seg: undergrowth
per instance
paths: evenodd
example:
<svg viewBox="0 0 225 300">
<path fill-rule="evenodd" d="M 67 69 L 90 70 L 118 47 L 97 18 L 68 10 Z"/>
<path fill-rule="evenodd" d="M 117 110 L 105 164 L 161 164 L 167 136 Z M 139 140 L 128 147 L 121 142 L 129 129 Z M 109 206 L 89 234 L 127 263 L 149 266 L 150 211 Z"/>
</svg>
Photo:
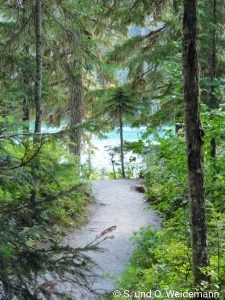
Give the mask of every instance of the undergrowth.
<svg viewBox="0 0 225 300">
<path fill-rule="evenodd" d="M 21 136 L 16 134 L 11 139 L 3 140 L 0 147 L 0 277 L 0 299 L 18 299 L 22 300 L 35 299 L 44 295 L 44 290 L 48 291 L 48 286 L 55 286 L 55 283 L 66 280 L 65 274 L 73 274 L 74 281 L 86 284 L 85 271 L 87 273 L 90 260 L 84 253 L 90 249 L 75 250 L 61 244 L 64 230 L 70 227 L 78 227 L 87 215 L 87 203 L 91 201 L 90 188 L 80 176 L 76 160 L 61 143 L 52 137 L 43 137 L 40 149 L 36 150 L 33 146 L 33 141 L 29 138 L 22 140 Z M 35 184 L 34 179 L 33 160 L 38 160 L 38 166 L 35 170 Z M 34 203 L 31 196 L 35 188 L 36 200 Z M 46 274 L 49 274 L 48 279 L 44 279 Z M 54 293 L 54 287 L 51 292 Z"/>
<path fill-rule="evenodd" d="M 129 299 L 155 299 L 159 298 L 158 290 L 161 294 L 160 298 L 168 299 L 167 291 L 195 291 L 193 284 L 193 278 L 191 260 L 191 247 L 189 223 L 189 214 L 186 169 L 185 152 L 185 143 L 182 130 L 177 136 L 170 134 L 166 137 L 160 138 L 158 144 L 154 145 L 149 145 L 149 149 L 146 161 L 145 183 L 147 187 L 146 195 L 153 208 L 157 210 L 162 220 L 161 228 L 155 232 L 148 228 L 144 228 L 133 236 L 134 252 L 132 256 L 127 269 L 118 281 L 118 286 L 121 292 L 121 297 L 118 299 L 127 299 L 129 290 Z M 225 176 L 223 170 L 223 155 L 218 155 L 216 162 L 216 168 L 212 162 L 208 154 L 207 146 L 205 146 L 206 158 L 205 164 L 206 174 L 206 192 L 210 267 L 206 270 L 202 270 L 211 275 L 211 282 L 209 286 L 202 285 L 199 289 L 220 293 L 220 299 L 225 299 L 225 244 L 224 240 L 225 228 L 225 222 L 224 207 L 221 201 L 223 193 Z M 176 299 L 183 299 L 183 296 L 177 296 Z M 206 142 L 211 138 L 206 135 Z M 111 296 L 114 300 L 119 298 Z M 151 295 L 146 292 L 152 291 Z M 142 291 L 142 295 L 137 292 Z"/>
</svg>

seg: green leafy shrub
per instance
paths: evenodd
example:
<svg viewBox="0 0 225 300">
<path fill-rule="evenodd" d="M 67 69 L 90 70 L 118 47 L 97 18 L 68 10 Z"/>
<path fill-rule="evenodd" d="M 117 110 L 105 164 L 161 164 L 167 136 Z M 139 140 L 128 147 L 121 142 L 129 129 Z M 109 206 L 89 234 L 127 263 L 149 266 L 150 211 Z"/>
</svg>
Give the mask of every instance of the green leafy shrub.
<svg viewBox="0 0 225 300">
<path fill-rule="evenodd" d="M 187 207 L 188 199 L 186 183 L 187 180 L 186 175 L 185 148 L 184 138 L 181 136 L 176 136 L 169 133 L 166 138 L 158 138 L 158 145 L 149 145 L 149 150 L 146 158 L 146 162 L 145 183 L 147 187 L 147 191 L 146 195 L 153 206 L 156 205 L 157 209 L 163 213 L 165 218 L 169 218 L 175 214 L 177 209 Z"/>
<path fill-rule="evenodd" d="M 47 273 L 54 274 L 56 280 L 60 280 L 66 272 L 74 275 L 78 281 L 85 283 L 85 274 L 89 260 L 83 251 L 61 246 L 62 226 L 78 226 L 86 214 L 86 205 L 91 198 L 89 188 L 80 178 L 76 160 L 59 140 L 54 137 L 43 136 L 40 148 L 36 149 L 33 145 L 32 135 L 23 136 L 19 133 L 21 129 L 10 121 L 4 123 L 4 132 L 1 137 L 0 152 L 0 280 L 3 292 L 0 298 L 13 299 L 15 295 L 20 300 L 32 299 L 37 291 L 39 283 L 37 279 Z M 37 195 L 35 204 L 31 199 L 31 195 L 35 186 Z M 34 170 L 33 160 L 38 168 Z M 38 184 L 34 183 L 34 174 Z"/>
<path fill-rule="evenodd" d="M 134 238 L 134 243 L 136 249 L 131 259 L 128 269 L 123 275 L 119 283 L 120 289 L 123 290 L 129 290 L 134 296 L 137 291 L 147 292 L 150 290 L 154 291 L 158 290 L 162 291 L 167 290 L 187 290 L 190 286 L 192 281 L 191 266 L 191 253 L 190 248 L 183 237 L 174 233 L 171 229 L 165 229 L 154 232 L 149 229 L 142 229 Z M 135 295 L 132 299 L 138 299 Z"/>
<path fill-rule="evenodd" d="M 145 292 L 157 290 L 163 291 L 167 290 L 184 291 L 188 291 L 193 290 L 193 279 L 191 263 L 191 242 L 189 224 L 188 195 L 187 189 L 185 143 L 183 129 L 177 135 L 171 134 L 157 139 L 158 143 L 150 144 L 145 150 L 145 158 L 146 168 L 144 181 L 147 187 L 146 195 L 149 201 L 154 208 L 159 211 L 162 218 L 162 228 L 158 231 L 154 232 L 147 228 L 140 231 L 133 239 L 135 250 L 130 262 L 129 266 L 119 281 L 119 287 L 122 291 L 129 290 L 133 299 L 140 299 L 139 295 L 135 295 L 135 291 L 141 291 Z M 211 286 L 207 289 L 219 292 L 222 300 L 225 294 L 225 266 L 224 262 L 225 252 L 225 246 L 224 239 L 225 229 L 224 200 L 223 202 L 225 176 L 224 169 L 224 143 L 222 138 L 224 135 L 224 112 L 219 107 L 219 112 L 214 112 L 214 118 L 211 117 L 211 113 L 205 108 L 203 115 L 203 120 L 206 128 L 205 143 L 204 149 L 205 153 L 205 172 L 206 198 L 208 226 L 208 237 L 209 245 L 210 267 L 205 271 L 209 273 L 211 277 Z M 216 136 L 217 145 L 217 154 L 216 158 L 212 158 L 210 154 L 210 140 Z M 151 299 L 157 298 L 152 295 Z"/>
</svg>

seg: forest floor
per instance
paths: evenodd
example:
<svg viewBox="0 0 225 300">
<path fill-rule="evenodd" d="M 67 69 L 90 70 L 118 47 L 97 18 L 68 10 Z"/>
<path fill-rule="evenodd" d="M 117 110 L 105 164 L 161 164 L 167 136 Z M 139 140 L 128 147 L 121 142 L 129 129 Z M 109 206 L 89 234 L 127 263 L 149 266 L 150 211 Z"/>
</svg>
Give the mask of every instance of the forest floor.
<svg viewBox="0 0 225 300">
<path fill-rule="evenodd" d="M 152 209 L 147 209 L 148 205 L 144 199 L 144 195 L 135 190 L 135 186 L 140 185 L 140 180 L 132 180 L 120 179 L 116 180 L 101 180 L 92 182 L 92 189 L 95 200 L 90 207 L 90 217 L 88 222 L 80 229 L 72 232 L 65 237 L 65 244 L 74 247 L 83 247 L 88 244 L 109 227 L 114 230 L 101 237 L 103 241 L 98 245 L 104 250 L 100 252 L 90 251 L 87 253 L 93 260 L 97 264 L 92 271 L 94 275 L 90 283 L 90 288 L 98 294 L 103 294 L 108 293 L 116 287 L 116 281 L 127 265 L 133 249 L 131 238 L 134 232 L 136 232 L 142 227 L 150 226 L 150 228 L 154 229 L 158 228 L 160 224 L 160 220 L 156 213 Z M 101 297 L 88 292 L 81 288 L 76 287 L 74 292 L 72 287 L 67 287 L 71 289 L 71 299 L 81 300 L 82 299 L 89 300 L 98 299 Z"/>
</svg>

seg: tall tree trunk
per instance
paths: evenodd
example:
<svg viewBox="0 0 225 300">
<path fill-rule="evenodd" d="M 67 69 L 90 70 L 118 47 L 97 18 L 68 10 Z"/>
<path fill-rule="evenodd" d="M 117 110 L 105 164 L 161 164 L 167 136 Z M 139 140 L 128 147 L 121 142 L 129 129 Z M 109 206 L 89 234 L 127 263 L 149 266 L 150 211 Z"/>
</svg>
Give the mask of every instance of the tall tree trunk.
<svg viewBox="0 0 225 300">
<path fill-rule="evenodd" d="M 212 0 L 212 4 L 213 8 L 212 13 L 212 23 L 213 25 L 210 33 L 211 35 L 211 39 L 210 37 L 211 43 L 211 52 L 209 56 L 210 76 L 210 107 L 211 109 L 215 109 L 218 105 L 217 100 L 215 94 L 215 82 L 217 70 L 216 46 L 216 31 L 217 17 L 216 13 L 217 9 L 217 0 Z M 213 136 L 210 142 L 211 144 L 211 157 L 214 158 L 216 157 L 216 138 L 217 137 Z M 212 114 L 212 119 L 213 117 L 213 112 Z"/>
<path fill-rule="evenodd" d="M 76 74 L 72 77 L 72 85 L 71 90 L 70 105 L 70 116 L 71 134 L 70 134 L 73 145 L 74 146 L 70 147 L 70 151 L 75 154 L 78 158 L 78 163 L 80 163 L 81 149 L 81 145 L 82 129 L 80 128 L 75 128 L 76 126 L 77 125 L 82 123 L 83 117 L 83 93 L 82 76 L 82 72 L 81 67 L 79 63 L 76 63 L 75 65 L 76 71 L 75 69 Z"/>
<path fill-rule="evenodd" d="M 36 4 L 35 27 L 36 49 L 36 63 L 35 86 L 34 96 L 35 108 L 35 118 L 34 139 L 33 138 L 34 145 L 34 152 L 40 147 L 41 139 L 41 125 L 42 107 L 42 103 L 41 99 L 42 95 L 42 0 L 36 0 Z M 38 156 L 34 158 L 32 165 L 33 186 L 33 190 L 31 192 L 31 202 L 35 205 L 38 195 L 38 177 L 39 161 Z"/>
<path fill-rule="evenodd" d="M 23 116 L 22 120 L 24 121 L 23 127 L 23 131 L 25 132 L 29 132 L 29 128 L 30 114 L 29 103 L 28 105 L 27 95 L 24 96 L 23 105 Z M 26 84 L 25 80 L 24 83 L 25 84 Z"/>
<path fill-rule="evenodd" d="M 121 164 L 121 170 L 122 178 L 126 178 L 125 172 L 124 161 L 124 147 L 123 130 L 123 117 L 122 112 L 120 107 L 119 112 L 119 120 L 120 136 L 120 148 Z"/>
<path fill-rule="evenodd" d="M 190 224 L 192 243 L 192 263 L 194 278 L 194 283 L 196 287 L 203 281 L 208 281 L 209 277 L 206 273 L 201 271 L 201 268 L 207 267 L 209 264 L 207 242 L 207 232 L 206 219 L 205 198 L 204 179 L 203 156 L 202 152 L 203 140 L 203 130 L 201 125 L 199 101 L 200 103 L 199 88 L 198 59 L 197 46 L 197 0 L 184 0 L 183 31 L 183 63 L 184 85 L 185 120 L 186 130 L 186 147 L 188 163 L 189 207 L 190 205 Z"/>
<path fill-rule="evenodd" d="M 34 132 L 39 135 L 39 139 L 40 139 L 41 127 L 42 105 L 41 97 L 42 91 L 42 36 L 42 0 L 36 0 L 36 13 L 35 26 L 36 48 L 36 65 L 35 86 L 35 93 L 34 97 L 35 107 L 35 127 Z"/>
<path fill-rule="evenodd" d="M 30 95 L 28 91 L 29 89 L 29 79 L 31 74 L 28 73 L 25 67 L 23 70 L 23 76 L 22 80 L 24 88 L 24 98 L 22 107 L 23 113 L 22 121 L 24 121 L 23 126 L 23 131 L 25 132 L 29 132 L 30 113 L 30 108 L 28 98 Z M 29 49 L 27 45 L 25 45 L 25 49 L 27 56 L 29 53 Z M 26 59 L 24 59 L 24 66 L 26 63 Z"/>
</svg>

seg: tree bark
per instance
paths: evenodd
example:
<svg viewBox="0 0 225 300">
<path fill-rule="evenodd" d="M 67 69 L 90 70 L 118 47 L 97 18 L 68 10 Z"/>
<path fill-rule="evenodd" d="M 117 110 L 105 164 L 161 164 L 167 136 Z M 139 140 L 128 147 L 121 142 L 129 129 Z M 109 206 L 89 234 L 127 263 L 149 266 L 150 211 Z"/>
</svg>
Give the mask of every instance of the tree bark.
<svg viewBox="0 0 225 300">
<path fill-rule="evenodd" d="M 217 0 L 212 0 L 212 4 L 213 8 L 212 13 L 213 14 L 212 18 L 212 22 L 213 26 L 211 30 L 211 52 L 209 56 L 210 76 L 210 107 L 211 109 L 215 109 L 218 105 L 218 103 L 215 94 L 215 82 L 217 70 L 216 46 L 216 30 L 217 18 L 216 14 L 217 8 Z M 214 158 L 216 157 L 216 138 L 217 137 L 213 136 L 210 142 L 211 146 L 211 157 Z M 212 118 L 213 118 L 213 113 L 211 114 Z"/>
<path fill-rule="evenodd" d="M 75 70 L 76 73 L 72 78 L 71 96 L 70 99 L 70 116 L 71 134 L 70 134 L 72 142 L 74 143 L 70 149 L 71 152 L 78 157 L 78 163 L 80 163 L 81 149 L 82 128 L 78 128 L 74 129 L 74 127 L 78 124 L 82 123 L 83 119 L 83 93 L 82 72 L 81 67 L 78 62 L 75 64 L 76 72 Z"/>
<path fill-rule="evenodd" d="M 203 142 L 203 131 L 200 118 L 200 110 L 199 79 L 197 41 L 197 0 L 184 0 L 183 31 L 183 64 L 184 86 L 185 121 L 186 139 L 186 148 L 188 164 L 189 208 L 190 206 L 190 223 L 192 246 L 192 265 L 194 277 L 194 285 L 197 286 L 203 281 L 208 281 L 209 277 L 206 273 L 201 271 L 201 268 L 207 267 L 209 263 L 207 241 L 206 213 L 205 202 L 204 175 L 203 156 L 202 152 Z"/>
<path fill-rule="evenodd" d="M 23 72 L 22 81 L 23 85 L 24 97 L 22 106 L 23 114 L 22 121 L 24 122 L 23 125 L 23 132 L 29 132 L 30 113 L 30 107 L 29 102 L 28 100 L 31 95 L 31 93 L 29 93 L 30 89 L 30 78 L 32 78 L 30 72 L 27 72 L 27 70 L 25 67 L 22 72 Z M 26 45 L 24 46 L 26 55 L 29 55 L 29 47 Z M 26 65 L 26 60 L 25 58 L 23 64 Z"/>
<path fill-rule="evenodd" d="M 23 116 L 22 121 L 26 122 L 24 126 L 23 124 L 23 131 L 25 132 L 29 132 L 29 128 L 30 114 L 30 110 L 28 101 L 26 95 L 24 96 L 23 105 Z M 26 84 L 25 81 L 24 83 Z"/>
<path fill-rule="evenodd" d="M 36 0 L 35 30 L 36 48 L 36 63 L 35 86 L 34 96 L 35 108 L 35 125 L 34 132 L 35 134 L 33 139 L 34 149 L 35 152 L 40 147 L 41 139 L 41 132 L 42 100 L 42 61 L 42 0 Z M 39 159 L 37 155 L 33 160 L 32 166 L 33 188 L 31 192 L 31 201 L 35 206 L 37 201 L 38 193 L 38 181 Z"/>
<path fill-rule="evenodd" d="M 41 132 L 41 127 L 42 107 L 42 94 L 42 44 L 42 40 L 41 36 L 42 30 L 42 0 L 36 0 L 36 10 L 35 27 L 36 47 L 36 65 L 35 86 L 35 93 L 34 97 L 35 107 L 35 127 L 34 132 L 40 134 Z"/>
<path fill-rule="evenodd" d="M 126 178 L 124 163 L 124 147 L 123 130 L 123 117 L 122 112 L 120 107 L 119 109 L 119 120 L 120 136 L 120 149 L 121 165 L 121 170 L 122 178 Z"/>
</svg>

